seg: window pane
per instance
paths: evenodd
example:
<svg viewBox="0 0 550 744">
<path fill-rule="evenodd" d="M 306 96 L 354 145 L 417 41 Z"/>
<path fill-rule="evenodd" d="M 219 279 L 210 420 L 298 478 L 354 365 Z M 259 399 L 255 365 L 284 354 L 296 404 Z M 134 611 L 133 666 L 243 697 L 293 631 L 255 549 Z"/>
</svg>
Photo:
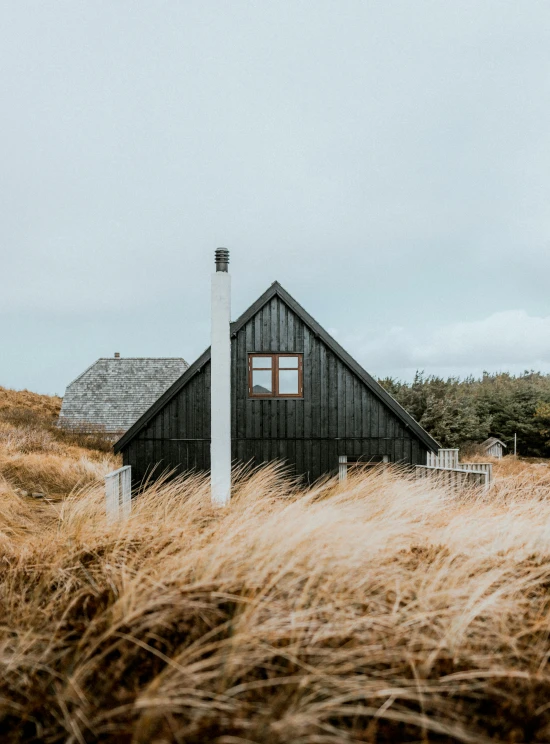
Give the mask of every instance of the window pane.
<svg viewBox="0 0 550 744">
<path fill-rule="evenodd" d="M 279 357 L 279 368 L 282 369 L 286 368 L 297 369 L 298 367 L 298 356 L 286 356 L 282 357 Z"/>
<path fill-rule="evenodd" d="M 296 395 L 299 393 L 298 384 L 298 369 L 294 370 L 281 370 L 279 373 L 279 395 Z"/>
<path fill-rule="evenodd" d="M 252 356 L 252 365 L 254 369 L 272 369 L 272 356 Z"/>
<path fill-rule="evenodd" d="M 261 395 L 262 394 L 272 394 L 272 374 L 271 370 L 252 370 L 252 390 L 253 394 Z"/>
</svg>

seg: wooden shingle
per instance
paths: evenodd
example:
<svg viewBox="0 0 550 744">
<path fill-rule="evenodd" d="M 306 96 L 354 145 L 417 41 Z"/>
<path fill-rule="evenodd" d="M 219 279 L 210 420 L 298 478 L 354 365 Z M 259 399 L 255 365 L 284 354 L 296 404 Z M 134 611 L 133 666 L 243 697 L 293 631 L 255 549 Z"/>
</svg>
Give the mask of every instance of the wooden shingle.
<svg viewBox="0 0 550 744">
<path fill-rule="evenodd" d="M 80 431 L 103 431 L 109 433 L 122 433 L 129 429 L 134 423 L 181 375 L 189 366 L 183 358 L 115 358 L 99 359 L 67 386 L 59 418 L 59 426 Z"/>
</svg>

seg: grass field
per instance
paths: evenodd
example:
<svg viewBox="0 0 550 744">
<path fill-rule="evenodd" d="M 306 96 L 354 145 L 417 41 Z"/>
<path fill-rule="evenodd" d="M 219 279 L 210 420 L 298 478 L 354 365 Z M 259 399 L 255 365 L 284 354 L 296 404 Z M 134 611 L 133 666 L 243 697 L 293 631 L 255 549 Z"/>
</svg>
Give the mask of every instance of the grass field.
<svg viewBox="0 0 550 744">
<path fill-rule="evenodd" d="M 99 439 L 95 442 L 62 435 L 52 425 L 60 400 L 0 390 L 0 727 L 2 741 L 87 742 L 262 744 L 334 744 L 338 742 L 550 742 L 550 468 L 547 463 L 506 458 L 495 466 L 496 484 L 489 494 L 470 492 L 459 498 L 409 479 L 396 468 L 349 479 L 344 487 L 330 481 L 308 490 L 299 490 L 274 467 L 239 476 L 230 508 L 215 511 L 209 504 L 208 484 L 198 477 L 152 486 L 135 501 L 131 518 L 121 525 L 105 522 L 101 477 L 119 464 Z M 36 489 L 47 495 L 39 500 L 20 494 Z"/>
</svg>

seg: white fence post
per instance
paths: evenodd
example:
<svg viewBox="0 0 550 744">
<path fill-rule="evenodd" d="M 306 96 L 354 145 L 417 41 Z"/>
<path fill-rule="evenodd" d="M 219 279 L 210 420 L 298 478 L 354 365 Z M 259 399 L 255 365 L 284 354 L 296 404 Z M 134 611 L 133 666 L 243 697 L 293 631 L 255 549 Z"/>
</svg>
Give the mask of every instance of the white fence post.
<svg viewBox="0 0 550 744">
<path fill-rule="evenodd" d="M 125 466 L 105 476 L 106 513 L 109 521 L 114 521 L 127 518 L 131 512 L 131 466 Z"/>
<path fill-rule="evenodd" d="M 339 457 L 339 469 L 338 473 L 339 477 L 339 482 L 344 482 L 347 478 L 347 457 L 348 456 L 344 455 Z"/>
</svg>

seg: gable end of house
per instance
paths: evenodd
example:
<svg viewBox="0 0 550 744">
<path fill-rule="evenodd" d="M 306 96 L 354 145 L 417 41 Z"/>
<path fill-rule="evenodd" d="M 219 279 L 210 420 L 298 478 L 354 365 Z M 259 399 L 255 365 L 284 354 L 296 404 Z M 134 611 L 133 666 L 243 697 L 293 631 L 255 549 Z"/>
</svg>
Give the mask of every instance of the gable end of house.
<svg viewBox="0 0 550 744">
<path fill-rule="evenodd" d="M 288 310 L 289 324 L 294 316 L 297 320 L 296 325 L 302 324 L 308 331 L 312 338 L 319 342 L 344 367 L 357 379 L 384 408 L 389 410 L 402 427 L 427 450 L 436 452 L 440 446 L 400 405 L 374 378 L 370 376 L 278 282 L 274 282 L 230 327 L 234 361 L 237 354 L 241 367 L 244 359 L 242 349 L 237 350 L 237 340 L 245 329 L 248 336 L 246 351 L 296 351 L 297 348 L 282 348 L 280 326 L 276 327 L 274 318 L 259 320 L 260 316 L 268 311 L 270 303 L 278 302 Z M 209 347 L 135 423 L 115 445 L 115 452 L 124 451 L 137 436 L 174 400 L 195 377 L 199 373 L 209 367 L 210 350 Z M 256 337 L 262 332 L 260 323 L 269 323 L 266 327 L 261 349 L 256 341 L 250 346 L 251 340 L 257 327 Z M 236 373 L 240 378 L 234 391 L 238 396 L 246 384 L 237 365 Z M 238 435 L 237 426 L 233 425 L 233 434 Z M 203 401 L 203 405 L 209 405 L 209 401 Z M 189 437 L 194 432 L 188 432 Z"/>
</svg>

